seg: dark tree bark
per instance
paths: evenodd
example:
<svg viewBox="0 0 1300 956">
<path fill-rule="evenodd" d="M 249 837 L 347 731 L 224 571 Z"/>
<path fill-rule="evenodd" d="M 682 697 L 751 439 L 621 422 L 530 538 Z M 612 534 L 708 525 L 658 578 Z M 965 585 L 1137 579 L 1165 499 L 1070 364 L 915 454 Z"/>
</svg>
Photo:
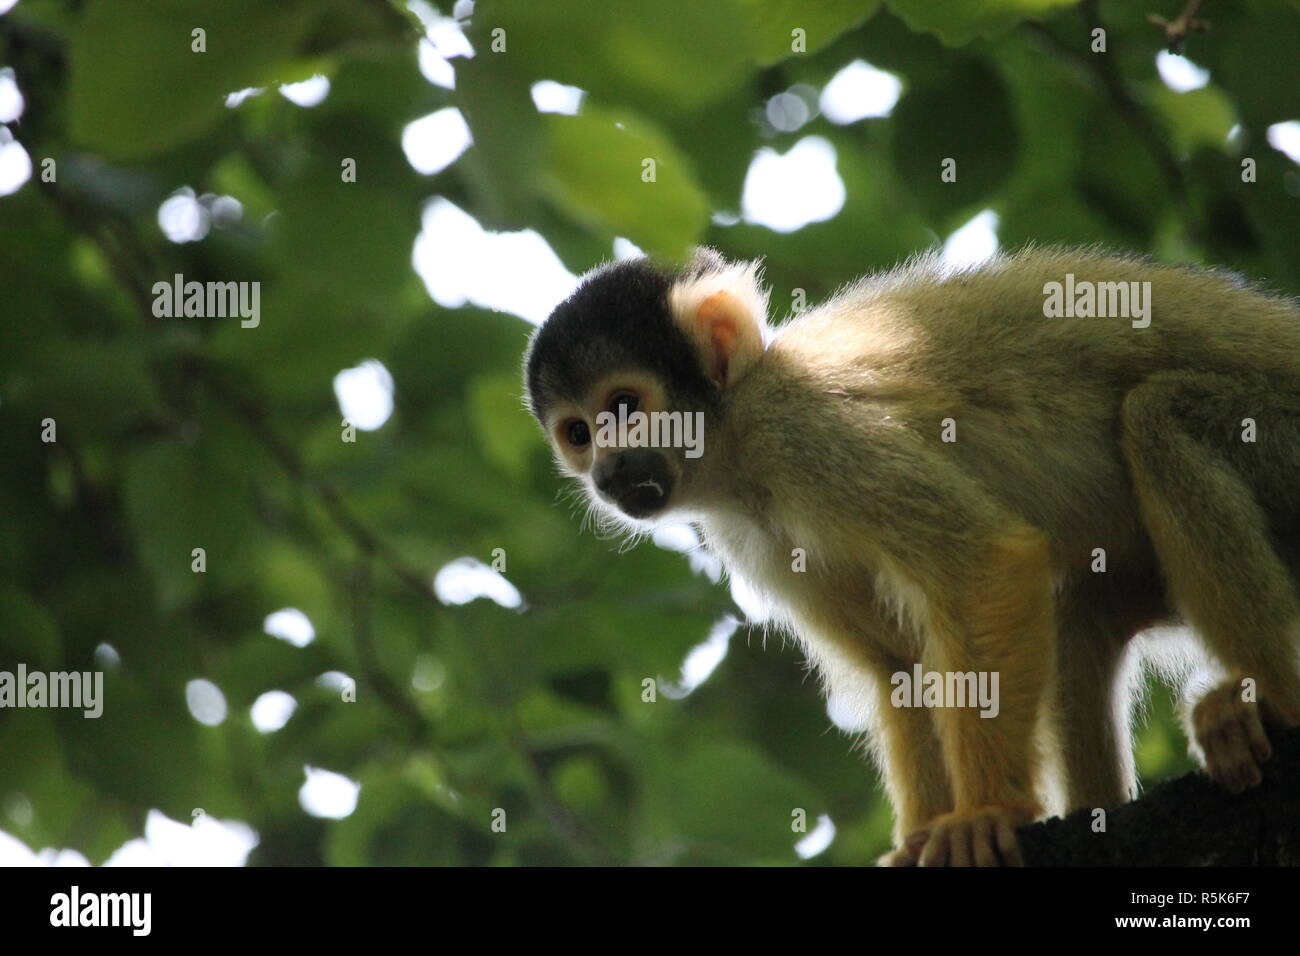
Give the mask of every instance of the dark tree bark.
<svg viewBox="0 0 1300 956">
<path fill-rule="evenodd" d="M 1028 866 L 1300 866 L 1300 728 L 1270 734 L 1275 753 L 1265 765 L 1263 785 L 1234 796 L 1196 772 L 1159 784 L 1137 801 L 1106 811 L 1105 832 L 1094 832 L 1092 810 L 1084 809 L 1064 819 L 1056 818 L 1021 829 L 1018 836 Z"/>
</svg>

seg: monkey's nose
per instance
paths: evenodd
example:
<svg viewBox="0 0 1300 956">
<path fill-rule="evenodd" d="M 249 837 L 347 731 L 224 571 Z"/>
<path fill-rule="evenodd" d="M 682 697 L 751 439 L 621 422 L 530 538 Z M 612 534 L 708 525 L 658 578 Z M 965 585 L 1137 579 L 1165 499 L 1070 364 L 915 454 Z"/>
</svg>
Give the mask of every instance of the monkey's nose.
<svg viewBox="0 0 1300 956">
<path fill-rule="evenodd" d="M 599 493 L 632 517 L 645 517 L 659 510 L 666 505 L 672 489 L 672 476 L 662 453 L 649 449 L 633 449 L 602 458 L 593 469 L 592 478 Z"/>
</svg>

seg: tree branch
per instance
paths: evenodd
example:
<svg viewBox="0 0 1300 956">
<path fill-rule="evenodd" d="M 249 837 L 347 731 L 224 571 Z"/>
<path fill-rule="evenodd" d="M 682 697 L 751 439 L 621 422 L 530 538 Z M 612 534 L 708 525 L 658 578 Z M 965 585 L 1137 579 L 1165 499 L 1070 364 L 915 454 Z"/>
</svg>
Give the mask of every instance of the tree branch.
<svg viewBox="0 0 1300 956">
<path fill-rule="evenodd" d="M 1205 0 L 1188 0 L 1184 9 L 1174 20 L 1170 21 L 1156 14 L 1148 14 L 1148 22 L 1163 28 L 1170 52 L 1181 53 L 1187 38 L 1192 32 L 1207 32 L 1211 26 L 1207 21 L 1198 19 L 1197 15 Z"/>
<path fill-rule="evenodd" d="M 1186 191 L 1182 166 L 1168 146 L 1158 125 L 1132 95 L 1115 66 L 1117 59 L 1111 56 L 1081 52 L 1063 42 L 1045 26 L 1031 21 L 1027 26 L 1058 54 L 1067 58 L 1079 65 L 1099 83 L 1123 118 L 1143 141 L 1156 160 L 1171 191 L 1175 196 L 1181 198 Z M 1095 0 L 1090 0 L 1083 5 L 1088 30 L 1102 28 L 1099 11 Z"/>
<path fill-rule="evenodd" d="M 1086 807 L 1063 819 L 1056 818 L 1021 829 L 1018 834 L 1026 862 L 1032 866 L 1300 866 L 1300 728 L 1270 733 L 1274 754 L 1264 765 L 1264 783 L 1238 795 L 1231 794 L 1197 772 L 1158 784 L 1137 801 L 1106 811 L 1104 832 L 1094 832 L 1094 812 Z"/>
</svg>

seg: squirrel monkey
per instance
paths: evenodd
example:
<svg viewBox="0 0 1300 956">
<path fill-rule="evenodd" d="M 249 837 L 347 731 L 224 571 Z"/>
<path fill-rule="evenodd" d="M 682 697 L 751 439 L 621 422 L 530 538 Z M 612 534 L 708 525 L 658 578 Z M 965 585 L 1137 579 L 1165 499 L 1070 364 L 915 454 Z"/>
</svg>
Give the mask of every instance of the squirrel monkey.
<svg viewBox="0 0 1300 956">
<path fill-rule="evenodd" d="M 726 567 L 764 595 L 819 671 L 827 691 L 870 720 L 872 746 L 895 811 L 895 848 L 880 861 L 897 865 L 1012 865 L 1020 862 L 1014 829 L 1048 812 L 1119 805 L 1136 792 L 1129 728 L 1138 633 L 1162 624 L 1185 624 L 1194 634 L 1192 665 L 1205 694 L 1187 713 L 1188 731 L 1211 777 L 1235 792 L 1256 783 L 1271 750 L 1264 726 L 1300 724 L 1300 308 L 1221 274 L 1084 251 L 1032 249 L 967 269 L 946 269 L 932 255 L 851 286 L 772 330 L 757 263 L 732 263 L 705 249 L 681 270 L 635 259 L 598 268 L 551 315 L 531 340 L 525 370 L 527 401 L 551 442 L 561 469 L 582 483 L 596 511 L 612 528 L 638 532 L 663 519 L 692 522 Z M 896 688 L 913 674 L 996 676 L 996 713 L 944 699 L 921 706 Z M 636 415 L 673 426 L 694 415 L 705 441 L 693 450 L 660 440 L 672 427 L 619 433 L 607 424 Z"/>
</svg>

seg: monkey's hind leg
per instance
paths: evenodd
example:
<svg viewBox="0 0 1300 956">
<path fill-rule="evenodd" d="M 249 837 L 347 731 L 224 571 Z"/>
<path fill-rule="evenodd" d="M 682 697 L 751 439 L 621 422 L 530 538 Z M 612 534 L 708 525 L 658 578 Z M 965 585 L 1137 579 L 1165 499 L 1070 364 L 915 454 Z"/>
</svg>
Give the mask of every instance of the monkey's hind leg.
<svg viewBox="0 0 1300 956">
<path fill-rule="evenodd" d="M 905 838 L 933 819 L 953 810 L 953 799 L 940 744 L 931 713 L 923 708 L 896 708 L 891 703 L 885 676 L 881 674 L 877 758 L 895 811 L 894 848 L 878 860 L 879 865 L 898 866 L 916 866 L 919 848 L 906 845 Z M 895 672 L 906 672 L 911 668 L 900 663 L 894 668 Z"/>
<path fill-rule="evenodd" d="M 1300 422 L 1300 395 L 1252 377 L 1192 372 L 1159 373 L 1130 392 L 1123 406 L 1123 445 L 1143 520 L 1154 545 L 1172 600 L 1224 671 L 1222 682 L 1194 707 L 1189 732 L 1203 753 L 1210 776 L 1234 792 L 1260 782 L 1260 764 L 1271 755 L 1261 717 L 1290 726 L 1300 723 L 1300 679 L 1296 656 L 1300 611 L 1295 578 L 1279 550 L 1278 528 L 1291 528 L 1297 516 L 1294 499 L 1300 463 L 1297 433 Z"/>
<path fill-rule="evenodd" d="M 1111 628 L 1112 620 L 1089 608 L 1081 608 L 1077 597 L 1072 596 L 1059 608 L 1059 661 L 1055 692 L 1055 732 L 1064 780 L 1064 807 L 1060 808 L 1063 816 L 1082 807 L 1110 809 L 1130 800 L 1136 795 L 1136 778 L 1130 735 L 1131 684 L 1133 677 L 1129 651 L 1119 637 L 1128 637 Z"/>
</svg>

